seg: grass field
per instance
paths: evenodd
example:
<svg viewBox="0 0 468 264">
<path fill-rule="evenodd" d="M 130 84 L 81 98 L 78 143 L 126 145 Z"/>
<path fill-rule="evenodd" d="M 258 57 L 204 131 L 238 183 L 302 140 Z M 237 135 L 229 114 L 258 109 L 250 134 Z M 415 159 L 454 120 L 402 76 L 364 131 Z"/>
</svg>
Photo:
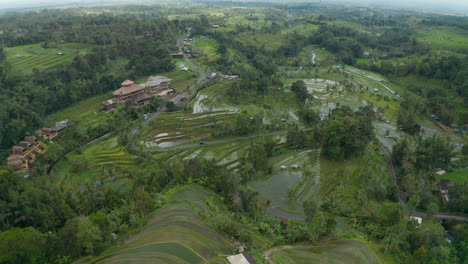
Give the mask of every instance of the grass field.
<svg viewBox="0 0 468 264">
<path fill-rule="evenodd" d="M 272 254 L 271 257 L 277 264 L 299 264 L 312 263 L 335 264 L 347 264 L 351 263 L 368 264 L 378 264 L 379 262 L 375 255 L 364 242 L 353 240 L 343 240 L 339 241 L 336 241 L 320 243 L 316 245 L 299 247 L 277 251 Z"/>
<path fill-rule="evenodd" d="M 427 42 L 431 44 L 433 49 L 451 50 L 464 53 L 468 52 L 468 31 L 459 28 L 446 26 L 440 26 L 438 27 L 432 27 L 420 30 L 419 39 Z"/>
<path fill-rule="evenodd" d="M 468 169 L 463 169 L 461 170 L 460 170 L 449 173 L 442 175 L 437 175 L 436 178 L 439 179 L 444 179 L 449 180 L 454 183 L 467 183 L 468 181 Z"/>
<path fill-rule="evenodd" d="M 107 113 L 101 111 L 103 101 L 113 98 L 113 94 L 107 93 L 102 95 L 96 96 L 79 102 L 65 109 L 53 114 L 49 115 L 46 120 L 46 124 L 52 125 L 56 122 L 63 120 L 68 120 L 74 123 L 78 122 L 83 129 L 99 125 L 105 120 L 109 118 L 112 113 Z"/>
<path fill-rule="evenodd" d="M 77 262 L 80 263 L 161 263 L 174 264 L 223 263 L 227 263 L 223 256 L 231 254 L 233 250 L 230 246 L 228 240 L 204 223 L 201 218 L 197 215 L 197 211 L 207 207 L 205 199 L 209 198 L 212 194 L 198 187 L 190 187 L 184 186 L 168 192 L 168 205 L 156 211 L 147 218 L 147 224 L 140 230 L 129 238 L 122 242 L 120 246 L 111 249 L 103 253 L 101 256 L 94 259 L 87 258 Z"/>
<path fill-rule="evenodd" d="M 116 137 L 101 139 L 94 143 L 84 147 L 80 152 L 73 152 L 68 155 L 54 167 L 51 174 L 54 181 L 60 186 L 65 189 L 81 187 L 88 185 L 112 184 L 119 189 L 124 189 L 128 180 L 125 173 L 125 169 L 135 164 L 134 156 L 127 153 L 119 145 Z"/>
<path fill-rule="evenodd" d="M 199 49 L 203 52 L 203 56 L 199 58 L 202 63 L 208 65 L 214 62 L 221 57 L 221 53 L 220 55 L 217 49 L 219 45 L 217 41 L 203 36 L 196 39 L 195 44 L 193 48 L 195 49 Z"/>
<path fill-rule="evenodd" d="M 35 44 L 6 48 L 7 56 L 7 61 L 11 66 L 15 72 L 22 74 L 27 74 L 31 73 L 33 69 L 44 70 L 49 70 L 62 63 L 69 63 L 78 55 L 87 53 L 90 50 L 91 46 L 78 43 L 65 43 L 61 44 L 57 44 L 47 49 L 42 47 L 41 44 Z M 57 54 L 62 52 L 62 55 Z"/>
</svg>

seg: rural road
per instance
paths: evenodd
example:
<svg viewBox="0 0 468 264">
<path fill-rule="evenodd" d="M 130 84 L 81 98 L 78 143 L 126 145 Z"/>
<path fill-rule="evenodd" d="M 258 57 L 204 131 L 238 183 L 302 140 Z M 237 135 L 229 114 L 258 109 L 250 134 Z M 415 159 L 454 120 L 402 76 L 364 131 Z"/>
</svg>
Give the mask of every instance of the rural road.
<svg viewBox="0 0 468 264">
<path fill-rule="evenodd" d="M 381 148 L 384 153 L 392 173 L 392 180 L 394 184 L 398 186 L 397 176 L 396 169 L 394 165 L 394 163 L 391 158 L 391 156 L 387 149 L 381 144 L 379 142 L 379 147 Z M 468 222 L 468 217 L 453 214 L 442 213 L 434 215 L 434 217 L 438 219 L 463 221 Z M 400 204 L 402 204 L 407 210 L 410 215 L 421 217 L 427 217 L 427 214 L 422 212 L 410 210 L 408 210 L 406 202 L 402 197 L 402 193 L 400 190 L 399 200 Z"/>
<path fill-rule="evenodd" d="M 398 186 L 398 182 L 396 170 L 394 163 L 388 150 L 379 142 L 379 146 L 385 154 L 387 161 L 391 170 L 393 183 Z M 441 213 L 433 216 L 438 219 L 449 220 L 463 221 L 468 222 L 468 217 L 453 214 Z M 422 212 L 416 211 L 409 211 L 407 207 L 406 201 L 402 197 L 402 193 L 400 190 L 399 201 L 407 210 L 409 214 L 414 216 L 423 217 L 427 217 L 427 214 Z M 382 86 L 392 93 L 396 95 L 399 99 L 403 98 L 390 88 L 384 84 L 380 82 L 366 76 L 354 73 L 347 71 L 344 72 L 355 75 L 359 77 L 365 78 L 378 84 Z"/>
</svg>

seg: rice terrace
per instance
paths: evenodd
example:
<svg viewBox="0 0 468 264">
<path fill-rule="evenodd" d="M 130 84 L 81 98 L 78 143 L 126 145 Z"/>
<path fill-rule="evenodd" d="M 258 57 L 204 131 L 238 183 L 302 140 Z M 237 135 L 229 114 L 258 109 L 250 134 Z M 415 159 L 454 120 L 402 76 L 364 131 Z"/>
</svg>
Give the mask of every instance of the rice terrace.
<svg viewBox="0 0 468 264">
<path fill-rule="evenodd" d="M 91 45 L 76 43 L 60 43 L 44 49 L 43 45 L 35 44 L 6 48 L 7 55 L 7 61 L 15 72 L 26 74 L 31 72 L 35 69 L 40 70 L 50 70 L 58 65 L 65 63 L 71 63 L 76 56 L 79 55 L 86 54 L 92 46 Z"/>
</svg>

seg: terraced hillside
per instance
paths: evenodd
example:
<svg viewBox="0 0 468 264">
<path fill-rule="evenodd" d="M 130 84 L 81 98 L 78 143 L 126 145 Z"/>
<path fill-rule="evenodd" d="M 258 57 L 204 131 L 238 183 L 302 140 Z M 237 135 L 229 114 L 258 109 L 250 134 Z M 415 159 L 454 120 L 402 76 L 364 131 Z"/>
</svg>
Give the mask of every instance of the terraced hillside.
<svg viewBox="0 0 468 264">
<path fill-rule="evenodd" d="M 144 128 L 141 132 L 140 144 L 144 147 L 149 148 L 164 148 L 189 143 L 193 141 L 214 136 L 218 133 L 221 133 L 225 124 L 234 118 L 228 111 L 218 111 L 207 113 L 194 114 L 187 112 L 170 113 L 161 115 L 158 119 L 153 121 L 150 125 Z"/>
<path fill-rule="evenodd" d="M 57 44 L 48 48 L 41 47 L 41 44 L 36 44 L 12 47 L 6 49 L 7 53 L 7 60 L 15 72 L 26 74 L 31 73 L 33 69 L 44 70 L 51 69 L 60 64 L 71 62 L 77 55 L 86 53 L 91 47 L 88 45 L 77 43 L 64 43 L 62 44 Z"/>
<path fill-rule="evenodd" d="M 131 264 L 146 263 L 190 264 L 207 263 L 227 263 L 224 256 L 232 253 L 227 240 L 221 235 L 204 223 L 201 218 L 197 215 L 197 211 L 208 208 L 204 200 L 211 196 L 210 193 L 198 187 L 184 187 L 172 191 L 169 195 L 168 205 L 156 211 L 147 218 L 147 225 L 137 233 L 127 240 L 119 247 L 111 249 L 104 253 L 99 257 L 95 259 L 87 259 L 79 261 L 78 263 L 127 263 Z"/>
<path fill-rule="evenodd" d="M 374 254 L 364 242 L 353 240 L 344 240 L 340 241 L 337 241 L 321 243 L 316 245 L 290 248 L 277 251 L 272 254 L 271 257 L 276 263 L 281 264 L 317 263 L 338 264 L 350 263 L 371 264 L 378 264 L 379 262 L 377 258 Z"/>
<path fill-rule="evenodd" d="M 120 186 L 127 181 L 125 173 L 125 169 L 135 164 L 134 157 L 124 151 L 122 147 L 118 143 L 116 137 L 108 139 L 102 139 L 90 145 L 80 152 L 74 152 L 69 154 L 55 166 L 52 172 L 52 176 L 63 188 L 67 188 L 73 186 L 87 185 L 113 184 Z"/>
</svg>

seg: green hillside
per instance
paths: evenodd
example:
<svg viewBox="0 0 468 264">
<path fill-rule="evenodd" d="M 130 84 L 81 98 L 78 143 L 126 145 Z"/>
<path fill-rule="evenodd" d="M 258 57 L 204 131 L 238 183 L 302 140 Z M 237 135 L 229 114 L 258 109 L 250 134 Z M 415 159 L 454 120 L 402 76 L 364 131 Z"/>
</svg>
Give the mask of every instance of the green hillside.
<svg viewBox="0 0 468 264">
<path fill-rule="evenodd" d="M 379 262 L 377 258 L 374 254 L 364 242 L 353 240 L 342 240 L 340 241 L 327 242 L 316 245 L 310 246 L 299 247 L 277 251 L 272 254 L 272 259 L 279 264 L 293 264 L 312 263 L 335 264 L 347 264 L 351 263 L 368 264 L 378 264 Z"/>
<path fill-rule="evenodd" d="M 207 208 L 205 200 L 210 198 L 212 194 L 198 187 L 185 187 L 171 190 L 168 196 L 168 202 L 166 206 L 154 212 L 146 218 L 147 223 L 144 227 L 124 241 L 122 242 L 121 246 L 113 248 L 105 252 L 95 259 L 84 259 L 76 263 L 129 263 L 133 264 L 142 263 L 166 263 L 170 264 L 187 263 L 193 264 L 204 263 L 226 263 L 223 256 L 232 253 L 228 242 L 225 237 L 218 233 L 202 221 L 198 214 L 199 211 Z"/>
<path fill-rule="evenodd" d="M 7 55 L 7 62 L 9 62 L 13 70 L 18 73 L 27 74 L 31 73 L 33 69 L 44 70 L 49 70 L 63 63 L 70 63 L 78 55 L 87 53 L 92 46 L 78 43 L 60 43 L 46 48 L 40 44 L 35 44 L 11 47 L 6 49 Z"/>
</svg>

